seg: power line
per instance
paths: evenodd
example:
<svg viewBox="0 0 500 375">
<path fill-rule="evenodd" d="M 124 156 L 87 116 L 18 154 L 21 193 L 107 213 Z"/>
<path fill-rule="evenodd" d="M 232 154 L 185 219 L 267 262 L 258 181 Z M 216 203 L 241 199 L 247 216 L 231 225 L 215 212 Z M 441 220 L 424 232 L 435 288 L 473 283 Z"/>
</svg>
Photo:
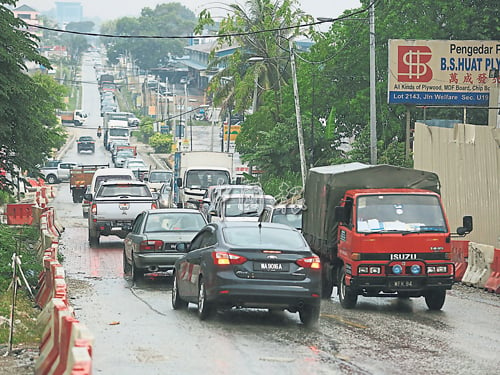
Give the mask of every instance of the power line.
<svg viewBox="0 0 500 375">
<path fill-rule="evenodd" d="M 229 34 L 186 36 L 171 36 L 149 35 L 118 35 L 98 33 L 82 32 L 77 31 L 65 30 L 38 25 L 29 25 L 31 27 L 43 30 L 69 34 L 89 36 L 129 39 L 190 39 L 197 38 L 204 39 L 218 37 L 216 38 L 231 37 L 253 35 L 270 32 L 274 32 L 318 25 L 329 22 L 340 21 L 367 11 L 369 6 L 362 9 L 346 15 L 326 20 L 319 20 L 314 22 L 284 27 L 237 33 Z"/>
</svg>

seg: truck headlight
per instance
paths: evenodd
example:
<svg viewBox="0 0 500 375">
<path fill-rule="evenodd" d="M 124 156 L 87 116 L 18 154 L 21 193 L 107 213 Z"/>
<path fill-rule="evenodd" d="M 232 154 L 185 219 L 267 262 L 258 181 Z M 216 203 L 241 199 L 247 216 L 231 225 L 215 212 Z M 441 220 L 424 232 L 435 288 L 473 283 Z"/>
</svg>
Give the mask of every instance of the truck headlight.
<svg viewBox="0 0 500 375">
<path fill-rule="evenodd" d="M 366 266 L 360 266 L 358 269 L 358 273 L 361 274 L 367 274 L 369 272 L 369 268 Z"/>
<path fill-rule="evenodd" d="M 371 266 L 369 270 L 370 274 L 381 274 L 381 267 L 377 266 Z"/>
<path fill-rule="evenodd" d="M 403 270 L 402 266 L 398 264 L 397 264 L 392 267 L 392 272 L 397 275 L 401 274 Z"/>
<path fill-rule="evenodd" d="M 410 270 L 412 274 L 416 275 L 421 273 L 421 266 L 416 264 L 415 264 L 411 266 Z"/>
</svg>

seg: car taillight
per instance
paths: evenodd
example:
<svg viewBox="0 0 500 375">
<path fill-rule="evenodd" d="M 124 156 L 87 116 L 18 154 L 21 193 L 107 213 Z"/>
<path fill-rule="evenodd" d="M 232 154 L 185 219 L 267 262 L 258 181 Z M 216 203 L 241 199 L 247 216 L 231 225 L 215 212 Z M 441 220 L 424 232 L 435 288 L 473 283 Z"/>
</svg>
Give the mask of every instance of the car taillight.
<svg viewBox="0 0 500 375">
<path fill-rule="evenodd" d="M 304 268 L 319 269 L 321 268 L 320 260 L 318 256 L 312 256 L 314 257 L 303 258 L 296 261 L 296 263 L 300 266 Z"/>
<path fill-rule="evenodd" d="M 212 253 L 212 257 L 215 265 L 236 265 L 245 263 L 247 260 L 245 257 L 230 253 L 222 251 L 215 251 Z"/>
<path fill-rule="evenodd" d="M 141 241 L 139 248 L 140 251 L 161 250 L 163 246 L 163 241 L 159 240 L 144 240 L 146 241 Z"/>
<path fill-rule="evenodd" d="M 152 202 L 151 207 L 151 209 L 157 209 L 158 207 L 157 208 L 157 203 L 156 202 Z"/>
<path fill-rule="evenodd" d="M 94 202 L 94 204 L 92 204 L 91 209 L 91 213 L 94 215 L 98 214 L 97 213 L 97 206 Z"/>
</svg>

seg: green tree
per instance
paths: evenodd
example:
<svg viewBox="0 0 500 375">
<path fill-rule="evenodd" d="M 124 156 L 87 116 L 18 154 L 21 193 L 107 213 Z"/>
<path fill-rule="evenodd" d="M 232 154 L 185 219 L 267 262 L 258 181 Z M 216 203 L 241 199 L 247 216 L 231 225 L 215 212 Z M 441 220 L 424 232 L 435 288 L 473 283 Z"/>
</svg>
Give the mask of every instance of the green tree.
<svg viewBox="0 0 500 375">
<path fill-rule="evenodd" d="M 191 35 L 196 23 L 196 18 L 193 12 L 179 3 L 158 4 L 154 9 L 147 7 L 143 8 L 140 17 L 123 17 L 106 23 L 101 26 L 101 32 L 106 34 L 121 35 L 127 35 L 162 36 L 166 37 Z M 115 62 L 120 55 L 130 54 L 139 67 L 146 70 L 167 64 L 170 55 L 179 56 L 183 54 L 183 49 L 187 44 L 186 39 L 170 38 L 161 39 L 155 38 L 151 39 L 139 38 L 108 38 L 104 37 L 103 41 L 107 46 L 107 55 L 110 62 Z"/>
<path fill-rule="evenodd" d="M 21 20 L 14 17 L 11 11 L 4 6 L 0 5 L 0 70 L 0 125 L 1 163 L 0 168 L 15 176 L 20 171 L 34 171 L 36 165 L 40 163 L 51 154 L 53 148 L 57 148 L 64 144 L 65 136 L 64 130 L 58 125 L 54 109 L 62 107 L 62 94 L 64 89 L 60 86 L 50 77 L 39 74 L 32 76 L 28 75 L 25 63 L 29 61 L 50 68 L 50 62 L 37 53 L 37 39 L 27 31 L 26 24 Z M 11 189 L 10 182 L 5 176 L 1 175 L 1 190 L 7 190 Z M 15 1 L 11 0 L 2 0 L 0 4 L 14 5 Z"/>
</svg>

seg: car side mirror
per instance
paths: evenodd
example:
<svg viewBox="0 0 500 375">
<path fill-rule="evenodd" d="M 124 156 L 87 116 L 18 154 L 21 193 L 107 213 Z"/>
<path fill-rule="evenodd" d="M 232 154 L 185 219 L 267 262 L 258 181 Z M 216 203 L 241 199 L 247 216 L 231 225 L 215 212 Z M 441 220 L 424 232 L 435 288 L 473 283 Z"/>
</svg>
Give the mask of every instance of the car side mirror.
<svg viewBox="0 0 500 375">
<path fill-rule="evenodd" d="M 236 177 L 236 184 L 238 185 L 242 183 L 242 177 Z"/>
<path fill-rule="evenodd" d="M 214 216 L 216 216 L 217 215 L 217 211 L 215 210 L 210 210 L 209 213 L 209 215 Z"/>
<path fill-rule="evenodd" d="M 459 226 L 456 231 L 458 235 L 464 236 L 465 235 L 469 233 L 473 230 L 473 220 L 472 216 L 464 216 L 463 219 L 463 224 L 460 228 Z"/>
</svg>

